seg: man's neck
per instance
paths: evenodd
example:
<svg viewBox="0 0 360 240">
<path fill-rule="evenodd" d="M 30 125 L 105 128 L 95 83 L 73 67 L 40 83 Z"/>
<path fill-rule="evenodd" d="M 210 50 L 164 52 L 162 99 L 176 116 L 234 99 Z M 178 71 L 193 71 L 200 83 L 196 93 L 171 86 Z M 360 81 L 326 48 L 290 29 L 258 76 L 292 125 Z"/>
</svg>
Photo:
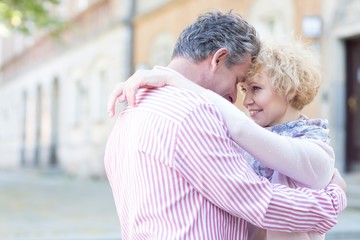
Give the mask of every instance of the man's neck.
<svg viewBox="0 0 360 240">
<path fill-rule="evenodd" d="M 200 85 L 203 85 L 204 76 L 203 72 L 204 68 L 204 66 L 202 66 L 202 63 L 195 63 L 187 58 L 177 57 L 171 61 L 167 67 L 170 68 L 179 73 L 188 79 Z"/>
</svg>

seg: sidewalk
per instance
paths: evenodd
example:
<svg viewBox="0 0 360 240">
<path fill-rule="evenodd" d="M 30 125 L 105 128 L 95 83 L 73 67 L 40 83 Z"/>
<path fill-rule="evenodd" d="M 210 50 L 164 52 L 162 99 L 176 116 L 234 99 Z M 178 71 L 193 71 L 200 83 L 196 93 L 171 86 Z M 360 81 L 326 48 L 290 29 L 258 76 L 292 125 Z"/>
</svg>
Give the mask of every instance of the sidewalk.
<svg viewBox="0 0 360 240">
<path fill-rule="evenodd" d="M 326 240 L 360 240 L 360 209 L 349 208 L 344 211 L 345 212 L 340 213 L 338 220 L 338 224 L 326 234 Z"/>
<path fill-rule="evenodd" d="M 116 240 L 120 239 L 120 227 L 115 208 L 110 188 L 106 180 L 96 180 L 74 179 L 57 172 L 50 172 L 28 171 L 10 172 L 0 172 L 0 240 L 43 240 L 47 239 L 76 240 L 86 239 L 87 240 Z"/>
<path fill-rule="evenodd" d="M 0 171 L 0 240 L 120 240 L 120 227 L 109 184 L 105 179 L 99 180 L 73 179 L 58 172 L 24 171 L 8 172 Z M 360 209 L 357 204 L 353 204 L 340 214 L 338 223 L 326 236 L 326 240 L 360 240 Z M 360 191 L 360 182 L 356 179 L 350 181 L 350 194 L 354 192 L 353 188 Z"/>
<path fill-rule="evenodd" d="M 338 220 L 338 224 L 334 228 L 328 232 L 326 236 L 326 240 L 360 240 L 360 176 L 359 172 L 354 174 L 344 175 L 344 178 L 347 183 L 347 187 L 348 205 L 344 212 L 340 213 Z"/>
</svg>

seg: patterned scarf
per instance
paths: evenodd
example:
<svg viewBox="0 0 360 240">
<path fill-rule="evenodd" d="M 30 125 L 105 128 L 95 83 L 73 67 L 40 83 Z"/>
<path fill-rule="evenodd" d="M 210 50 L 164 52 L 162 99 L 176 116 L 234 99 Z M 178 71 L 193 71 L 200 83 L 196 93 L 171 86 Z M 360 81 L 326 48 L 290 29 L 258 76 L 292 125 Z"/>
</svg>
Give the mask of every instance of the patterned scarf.
<svg viewBox="0 0 360 240">
<path fill-rule="evenodd" d="M 330 139 L 329 135 L 328 122 L 326 119 L 310 119 L 303 115 L 302 114 L 298 120 L 281 124 L 266 128 L 271 131 L 280 135 L 295 138 L 314 139 L 319 140 L 325 143 L 330 144 Z M 273 172 L 275 171 L 263 165 L 249 154 L 245 152 L 244 154 L 245 159 L 249 162 L 253 169 L 258 175 L 271 179 Z"/>
</svg>

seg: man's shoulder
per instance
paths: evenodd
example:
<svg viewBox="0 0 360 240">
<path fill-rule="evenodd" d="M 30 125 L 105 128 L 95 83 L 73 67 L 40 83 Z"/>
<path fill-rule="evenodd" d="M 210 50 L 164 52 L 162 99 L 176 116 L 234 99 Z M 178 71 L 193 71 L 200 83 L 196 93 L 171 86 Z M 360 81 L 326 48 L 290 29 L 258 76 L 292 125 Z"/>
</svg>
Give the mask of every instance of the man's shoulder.
<svg viewBox="0 0 360 240">
<path fill-rule="evenodd" d="M 175 117 L 178 118 L 183 118 L 195 110 L 195 109 L 205 105 L 212 105 L 203 96 L 191 91 L 186 89 L 182 89 L 170 86 L 153 89 L 147 89 L 142 91 L 138 93 L 137 98 L 138 108 L 144 110 L 153 111 L 157 113 Z"/>
<path fill-rule="evenodd" d="M 210 103 L 203 96 L 189 90 L 170 86 L 165 86 L 167 87 L 163 87 L 155 89 L 147 89 L 143 91 L 137 96 L 140 104 L 141 102 L 153 104 L 165 104 L 171 106 L 177 106 L 178 108 L 185 107 L 194 107 L 198 105 Z"/>
</svg>

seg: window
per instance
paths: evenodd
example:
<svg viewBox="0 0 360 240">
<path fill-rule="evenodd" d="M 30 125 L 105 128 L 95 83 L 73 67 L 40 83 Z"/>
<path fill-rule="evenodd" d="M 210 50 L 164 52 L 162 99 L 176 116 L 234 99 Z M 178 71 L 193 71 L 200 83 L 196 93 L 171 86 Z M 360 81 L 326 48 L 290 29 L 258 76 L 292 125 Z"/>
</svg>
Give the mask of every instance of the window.
<svg viewBox="0 0 360 240">
<path fill-rule="evenodd" d="M 106 111 L 108 95 L 107 89 L 108 87 L 108 80 L 107 73 L 105 70 L 101 70 L 98 75 L 98 77 L 95 81 L 95 88 L 94 90 L 96 91 L 95 98 L 95 102 L 96 106 L 94 116 L 95 114 L 95 120 L 99 122 L 101 122 L 105 119 L 106 115 Z"/>
</svg>

